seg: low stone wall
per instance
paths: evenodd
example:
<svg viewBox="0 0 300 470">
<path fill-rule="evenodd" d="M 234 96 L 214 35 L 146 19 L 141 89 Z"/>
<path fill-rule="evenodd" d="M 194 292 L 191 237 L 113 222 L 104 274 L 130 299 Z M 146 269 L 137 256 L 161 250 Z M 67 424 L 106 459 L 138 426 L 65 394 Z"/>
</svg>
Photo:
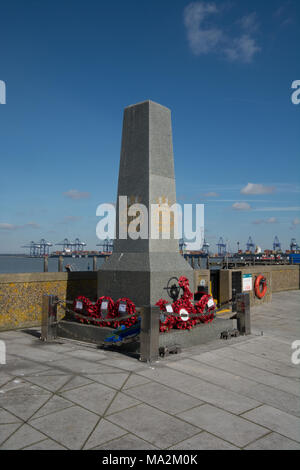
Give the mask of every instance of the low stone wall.
<svg viewBox="0 0 300 470">
<path fill-rule="evenodd" d="M 277 292 L 291 290 L 296 290 L 300 288 L 300 265 L 296 266 L 277 266 L 275 270 L 272 271 L 272 291 Z"/>
<path fill-rule="evenodd" d="M 95 301 L 97 297 L 97 272 L 71 272 L 69 273 L 32 273 L 10 274 L 0 274 L 0 330 L 5 330 L 41 325 L 42 301 L 43 294 L 52 295 L 56 295 L 63 300 L 71 300 L 78 295 L 83 295 Z M 63 310 L 61 308 L 58 313 L 62 314 Z"/>
</svg>

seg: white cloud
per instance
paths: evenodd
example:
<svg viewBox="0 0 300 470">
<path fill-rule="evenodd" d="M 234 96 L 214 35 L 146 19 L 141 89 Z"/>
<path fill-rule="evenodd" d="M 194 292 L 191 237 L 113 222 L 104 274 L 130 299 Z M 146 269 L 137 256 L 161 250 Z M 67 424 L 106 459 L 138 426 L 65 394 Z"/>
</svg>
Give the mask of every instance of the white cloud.
<svg viewBox="0 0 300 470">
<path fill-rule="evenodd" d="M 239 20 L 238 19 L 238 24 L 239 24 L 241 28 L 248 32 L 253 32 L 257 31 L 259 27 L 257 19 L 257 16 L 256 12 L 253 12 L 252 14 L 246 15 Z"/>
<path fill-rule="evenodd" d="M 257 224 L 255 225 L 262 224 L 273 224 L 278 222 L 276 218 L 277 217 L 271 217 L 267 219 L 261 219 L 253 221 L 253 224 Z"/>
<path fill-rule="evenodd" d="M 0 223 L 0 230 L 6 230 L 10 231 L 11 230 L 15 230 L 20 227 L 18 226 L 13 224 L 7 223 Z"/>
<path fill-rule="evenodd" d="M 231 46 L 224 49 L 225 54 L 230 61 L 240 61 L 246 63 L 252 62 L 254 55 L 261 50 L 256 44 L 256 40 L 251 37 L 247 34 L 243 34 L 240 38 L 233 39 Z"/>
<path fill-rule="evenodd" d="M 217 18 L 221 12 L 221 8 L 217 7 L 215 3 L 201 2 L 191 2 L 184 10 L 184 24 L 186 28 L 189 45 L 192 52 L 198 56 L 211 53 L 217 53 L 222 55 L 231 61 L 239 61 L 247 63 L 251 62 L 256 53 L 261 49 L 256 45 L 256 40 L 252 35 L 258 28 L 255 12 L 243 17 L 237 21 L 243 33 L 236 37 L 224 32 L 222 28 L 213 23 L 212 17 Z"/>
<path fill-rule="evenodd" d="M 34 222 L 30 222 L 26 224 L 25 223 L 24 227 L 28 227 L 36 229 L 39 229 L 40 227 L 40 225 Z"/>
<path fill-rule="evenodd" d="M 34 222 L 28 222 L 28 223 L 21 225 L 17 225 L 9 223 L 0 223 L 0 230 L 11 231 L 23 228 L 32 228 L 37 229 L 41 226 Z"/>
<path fill-rule="evenodd" d="M 88 198 L 90 197 L 90 193 L 86 192 L 80 192 L 80 191 L 76 189 L 72 189 L 68 191 L 64 193 L 63 193 L 65 197 L 72 198 L 70 199 L 76 200 Z"/>
<path fill-rule="evenodd" d="M 246 187 L 242 188 L 241 193 L 241 194 L 245 194 L 249 195 L 249 194 L 253 195 L 270 194 L 274 192 L 275 192 L 275 187 L 271 186 L 265 186 L 261 184 L 258 184 L 248 183 Z"/>
<path fill-rule="evenodd" d="M 243 211 L 247 211 L 251 209 L 251 207 L 248 203 L 244 202 L 237 202 L 233 204 L 232 207 L 234 210 Z"/>
<path fill-rule="evenodd" d="M 210 52 L 215 50 L 216 46 L 220 43 L 223 38 L 223 32 L 219 28 L 211 27 L 204 28 L 203 24 L 204 20 L 211 14 L 217 14 L 219 11 L 214 3 L 195 2 L 188 4 L 184 11 L 184 23 L 186 27 L 189 42 L 192 52 L 196 55 L 207 54 Z"/>
</svg>

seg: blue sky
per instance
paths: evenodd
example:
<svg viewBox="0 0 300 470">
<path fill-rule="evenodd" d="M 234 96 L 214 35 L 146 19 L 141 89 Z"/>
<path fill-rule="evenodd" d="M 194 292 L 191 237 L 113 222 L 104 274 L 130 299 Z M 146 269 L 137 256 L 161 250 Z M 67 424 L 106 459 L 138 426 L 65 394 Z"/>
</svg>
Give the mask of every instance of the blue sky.
<svg viewBox="0 0 300 470">
<path fill-rule="evenodd" d="M 0 79 L 6 83 L 6 105 L 0 104 L 0 252 L 21 252 L 21 245 L 44 238 L 56 243 L 65 237 L 83 239 L 91 250 L 99 242 L 96 237 L 96 209 L 99 203 L 114 201 L 116 197 L 123 109 L 128 105 L 148 99 L 159 102 L 172 110 L 174 152 L 178 203 L 204 203 L 206 236 L 213 249 L 221 235 L 234 250 L 238 240 L 244 248 L 249 236 L 263 248 L 270 247 L 276 234 L 286 249 L 294 236 L 300 244 L 299 118 L 300 106 L 291 102 L 291 83 L 300 78 L 300 6 L 297 0 L 191 2 L 182 0 L 120 1 L 5 1 L 1 5 L 0 54 Z"/>
</svg>

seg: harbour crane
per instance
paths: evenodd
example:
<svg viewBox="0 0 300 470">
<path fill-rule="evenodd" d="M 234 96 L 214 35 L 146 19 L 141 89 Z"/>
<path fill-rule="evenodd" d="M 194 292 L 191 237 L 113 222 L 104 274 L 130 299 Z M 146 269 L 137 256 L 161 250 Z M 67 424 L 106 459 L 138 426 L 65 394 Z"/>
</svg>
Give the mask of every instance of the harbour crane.
<svg viewBox="0 0 300 470">
<path fill-rule="evenodd" d="M 210 245 L 205 239 L 204 237 L 204 239 L 203 245 L 202 249 L 204 253 L 208 255 L 209 253 L 209 249 Z"/>
<path fill-rule="evenodd" d="M 86 246 L 86 243 L 79 240 L 81 239 L 77 238 L 72 242 L 71 241 L 71 245 L 74 251 L 79 251 L 77 252 L 83 251 L 84 246 Z"/>
<path fill-rule="evenodd" d="M 294 237 L 291 241 L 290 246 L 290 251 L 293 252 L 298 251 L 299 249 L 299 247 L 295 238 Z"/>
<path fill-rule="evenodd" d="M 221 236 L 217 245 L 218 249 L 218 256 L 224 256 L 226 253 L 226 244 L 224 242 L 222 237 Z"/>
<path fill-rule="evenodd" d="M 102 243 L 95 245 L 98 246 L 102 247 L 102 252 L 105 253 L 109 253 L 113 251 L 113 245 L 114 247 L 113 240 L 106 238 Z"/>
<path fill-rule="evenodd" d="M 273 244 L 273 251 L 281 251 L 281 243 L 279 241 L 278 236 L 275 236 Z"/>
<path fill-rule="evenodd" d="M 255 245 L 253 241 L 251 236 L 249 236 L 249 238 L 246 247 L 247 245 L 247 251 L 251 252 L 251 253 L 255 251 Z"/>
</svg>

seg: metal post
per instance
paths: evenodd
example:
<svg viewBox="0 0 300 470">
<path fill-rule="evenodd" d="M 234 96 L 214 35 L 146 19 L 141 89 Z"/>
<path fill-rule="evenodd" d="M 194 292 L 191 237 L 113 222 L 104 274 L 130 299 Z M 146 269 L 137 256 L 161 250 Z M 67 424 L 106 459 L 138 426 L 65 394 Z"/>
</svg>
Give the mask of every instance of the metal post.
<svg viewBox="0 0 300 470">
<path fill-rule="evenodd" d="M 43 295 L 42 314 L 41 337 L 42 341 L 50 341 L 56 338 L 56 334 L 57 326 L 56 324 L 57 320 L 57 303 L 58 297 L 53 295 Z"/>
<path fill-rule="evenodd" d="M 237 293 L 235 288 L 233 288 L 232 291 L 232 312 L 237 312 Z"/>
<path fill-rule="evenodd" d="M 236 316 L 237 320 L 237 328 L 240 333 L 245 335 L 249 335 L 251 334 L 250 311 L 250 294 L 248 293 L 243 293 L 241 294 L 237 294 L 237 302 L 236 304 L 237 312 Z"/>
<path fill-rule="evenodd" d="M 59 256 L 58 261 L 58 272 L 62 272 L 63 270 L 63 257 L 61 256 Z"/>
<path fill-rule="evenodd" d="M 44 272 L 48 272 L 48 256 L 44 256 Z"/>
<path fill-rule="evenodd" d="M 97 271 L 97 258 L 95 255 L 93 258 L 93 271 Z"/>
<path fill-rule="evenodd" d="M 143 362 L 152 362 L 158 360 L 159 356 L 159 325 L 160 311 L 159 307 L 151 306 L 145 306 L 147 307 L 142 307 L 141 312 L 142 322 L 141 326 L 140 343 L 140 360 Z"/>
</svg>

